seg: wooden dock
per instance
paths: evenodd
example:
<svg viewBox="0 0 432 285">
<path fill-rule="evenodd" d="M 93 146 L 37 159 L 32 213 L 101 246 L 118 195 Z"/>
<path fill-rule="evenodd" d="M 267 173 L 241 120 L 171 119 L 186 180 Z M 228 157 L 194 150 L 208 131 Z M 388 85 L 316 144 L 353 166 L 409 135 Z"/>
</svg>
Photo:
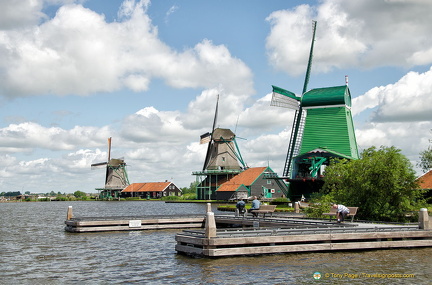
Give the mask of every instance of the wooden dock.
<svg viewBox="0 0 432 285">
<path fill-rule="evenodd" d="M 297 229 L 274 229 L 270 228 L 231 230 L 218 230 L 215 238 L 206 238 L 204 231 L 184 231 L 176 236 L 177 243 L 176 248 L 177 252 L 182 253 L 212 257 L 242 255 L 300 252 L 325 251 L 343 250 L 364 249 L 376 249 L 432 246 L 432 231 L 419 230 L 418 228 L 400 228 L 402 227 L 369 229 L 359 228 L 345 228 L 341 227 L 337 229 L 330 228 L 326 229 L 309 228 Z"/>
<path fill-rule="evenodd" d="M 432 247 L 432 229 L 427 211 L 419 211 L 419 225 L 396 225 L 349 223 L 342 224 L 314 221 L 289 219 L 284 226 L 281 222 L 278 227 L 262 227 L 263 223 L 260 219 L 255 220 L 255 228 L 227 229 L 216 229 L 216 218 L 212 212 L 207 212 L 205 230 L 186 230 L 176 235 L 177 244 L 175 248 L 178 253 L 211 257 L 281 253 L 325 251 L 379 249 L 418 247 Z"/>
<path fill-rule="evenodd" d="M 108 217 L 73 217 L 72 208 L 73 207 L 69 206 L 65 223 L 65 231 L 76 233 L 112 231 L 130 231 L 149 230 L 172 229 L 179 229 L 204 228 L 204 215 L 175 215 L 177 216 L 167 215 L 138 216 Z"/>
<path fill-rule="evenodd" d="M 172 229 L 180 229 L 203 228 L 204 216 L 199 216 L 187 215 L 185 216 L 178 216 L 174 217 L 164 216 L 129 217 L 117 217 L 73 218 L 65 221 L 66 226 L 65 230 L 69 232 L 79 233 L 90 232 L 115 231 L 128 231 L 149 230 Z"/>
</svg>

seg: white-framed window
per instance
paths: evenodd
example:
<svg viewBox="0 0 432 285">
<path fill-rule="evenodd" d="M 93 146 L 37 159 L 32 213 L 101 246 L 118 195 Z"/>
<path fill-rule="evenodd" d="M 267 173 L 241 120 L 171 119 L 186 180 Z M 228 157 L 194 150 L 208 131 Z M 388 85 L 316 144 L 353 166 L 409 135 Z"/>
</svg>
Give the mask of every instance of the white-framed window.
<svg viewBox="0 0 432 285">
<path fill-rule="evenodd" d="M 272 184 L 271 180 L 267 180 L 267 184 L 270 185 Z"/>
</svg>

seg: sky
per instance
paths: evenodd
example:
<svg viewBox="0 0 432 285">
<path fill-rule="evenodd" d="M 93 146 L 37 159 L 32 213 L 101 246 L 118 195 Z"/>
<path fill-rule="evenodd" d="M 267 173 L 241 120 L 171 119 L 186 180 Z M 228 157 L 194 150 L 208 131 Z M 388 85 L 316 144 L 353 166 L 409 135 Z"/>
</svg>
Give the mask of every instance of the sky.
<svg viewBox="0 0 432 285">
<path fill-rule="evenodd" d="M 419 153 L 428 147 L 432 138 L 432 50 L 431 23 L 432 2 L 425 0 L 294 1 L 228 0 L 209 1 L 195 0 L 138 1 L 100 0 L 0 0 L 0 168 L 0 192 L 18 191 L 36 193 L 72 193 L 78 190 L 93 194 L 104 185 L 104 169 L 91 169 L 90 164 L 107 161 L 107 138 L 112 137 L 111 158 L 125 158 L 130 183 L 168 181 L 185 188 L 197 178 L 191 172 L 202 170 L 207 145 L 199 145 L 199 136 L 211 130 L 216 102 L 219 94 L 218 127 L 231 129 L 236 133 L 242 157 L 249 167 L 269 166 L 281 176 L 283 170 L 294 114 L 293 110 L 270 106 L 272 84 L 301 95 L 312 36 L 312 20 L 318 21 L 311 74 L 308 89 L 343 85 L 348 74 L 356 136 L 360 151 L 373 146 L 396 146 L 410 161 L 419 176 L 423 173 L 415 166 L 419 161 Z"/>
</svg>

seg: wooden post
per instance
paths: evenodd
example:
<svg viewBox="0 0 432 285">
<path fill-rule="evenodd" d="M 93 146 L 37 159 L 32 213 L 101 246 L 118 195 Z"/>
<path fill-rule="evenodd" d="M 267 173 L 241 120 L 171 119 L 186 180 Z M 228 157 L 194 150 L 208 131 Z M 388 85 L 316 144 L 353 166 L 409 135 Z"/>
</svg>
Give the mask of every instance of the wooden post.
<svg viewBox="0 0 432 285">
<path fill-rule="evenodd" d="M 205 224 L 205 237 L 208 238 L 212 237 L 216 237 L 216 224 L 214 214 L 211 210 L 211 203 L 207 203 L 207 210 Z"/>
<path fill-rule="evenodd" d="M 72 206 L 69 206 L 67 212 L 67 220 L 69 220 L 73 218 Z"/>
<path fill-rule="evenodd" d="M 295 213 L 299 213 L 300 211 L 299 202 L 295 202 L 294 206 L 295 212 Z"/>
<path fill-rule="evenodd" d="M 429 217 L 428 212 L 426 208 L 421 208 L 419 212 L 419 229 L 429 230 L 431 229 L 429 221 Z"/>
</svg>

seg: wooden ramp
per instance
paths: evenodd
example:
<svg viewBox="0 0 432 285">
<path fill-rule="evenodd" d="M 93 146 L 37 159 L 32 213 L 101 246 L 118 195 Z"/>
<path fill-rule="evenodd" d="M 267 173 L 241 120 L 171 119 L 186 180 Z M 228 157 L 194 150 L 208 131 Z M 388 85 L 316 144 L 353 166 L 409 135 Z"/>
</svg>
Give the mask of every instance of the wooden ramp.
<svg viewBox="0 0 432 285">
<path fill-rule="evenodd" d="M 216 237 L 207 238 L 204 231 L 194 231 L 186 230 L 176 236 L 177 245 L 175 249 L 179 253 L 212 257 L 280 253 L 326 251 L 364 249 L 377 249 L 432 246 L 432 231 L 419 230 L 418 226 L 410 227 L 403 227 L 376 227 L 372 228 L 358 227 L 314 228 L 292 228 L 288 229 L 266 228 L 230 230 L 216 230 Z"/>
<path fill-rule="evenodd" d="M 203 228 L 204 222 L 204 215 L 177 215 L 175 216 L 149 216 L 139 217 L 135 216 L 131 217 L 92 217 L 70 218 L 65 221 L 66 226 L 65 230 L 69 232 L 79 233 L 90 232 L 115 231 L 127 231 L 148 230 L 171 229 Z"/>
</svg>

